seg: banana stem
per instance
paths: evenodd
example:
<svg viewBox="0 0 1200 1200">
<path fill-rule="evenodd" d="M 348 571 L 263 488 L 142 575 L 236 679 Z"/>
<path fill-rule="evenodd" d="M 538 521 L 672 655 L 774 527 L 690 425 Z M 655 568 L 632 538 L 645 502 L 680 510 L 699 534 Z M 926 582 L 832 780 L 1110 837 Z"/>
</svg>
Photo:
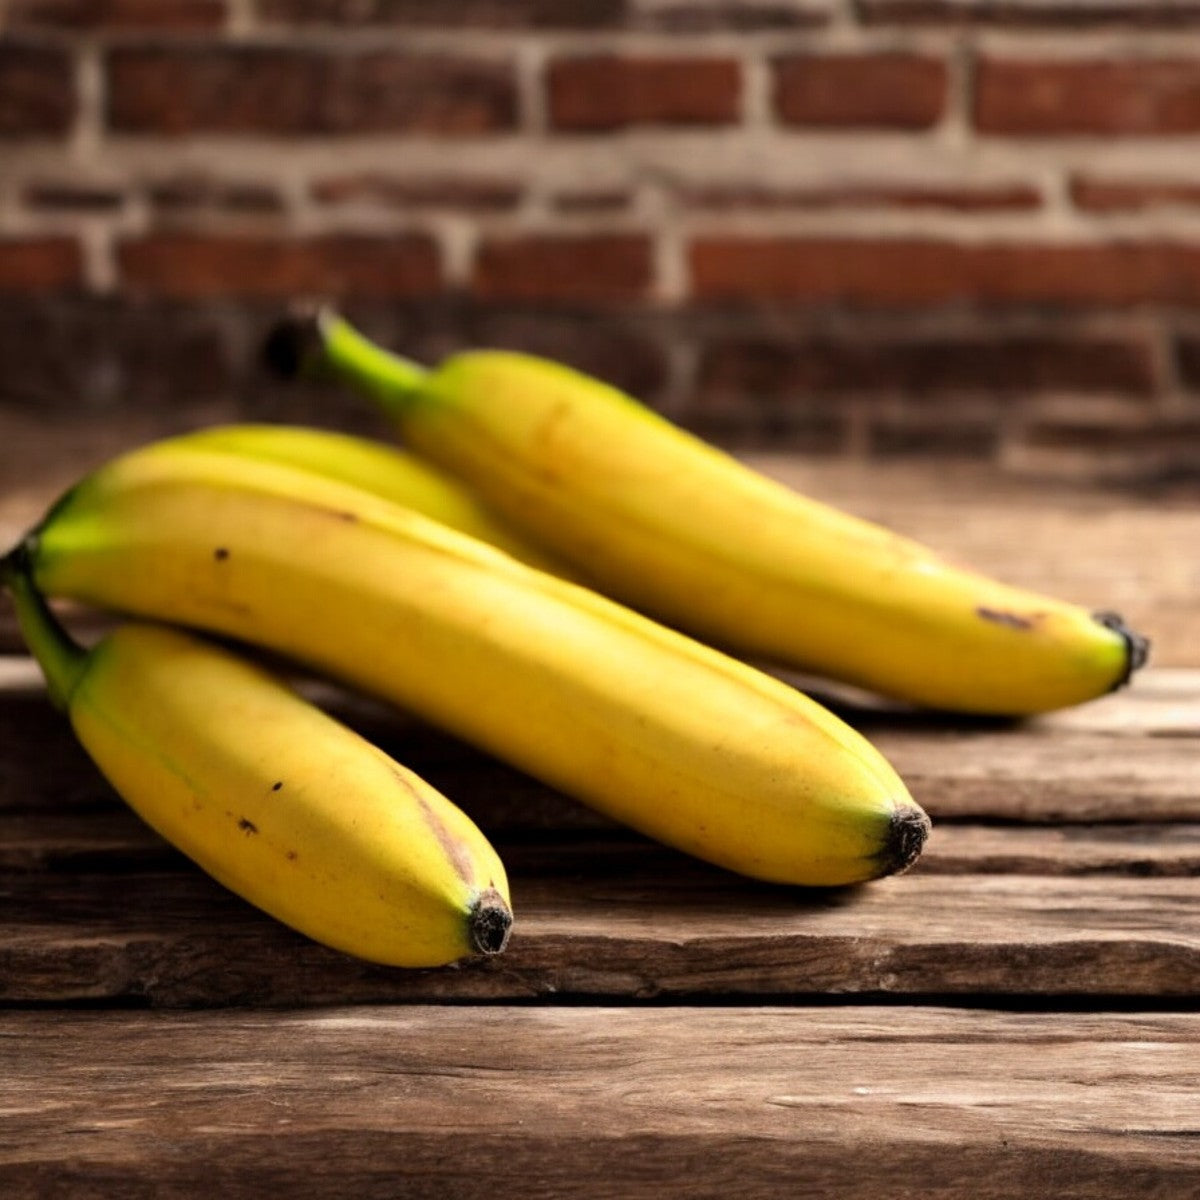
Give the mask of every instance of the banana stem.
<svg viewBox="0 0 1200 1200">
<path fill-rule="evenodd" d="M 415 362 L 385 350 L 369 340 L 333 311 L 326 310 L 317 317 L 318 332 L 324 353 L 324 367 L 338 378 L 354 386 L 376 400 L 390 417 L 395 418 L 414 400 L 430 373 L 426 368 Z"/>
<path fill-rule="evenodd" d="M 32 546 L 28 538 L 0 561 L 0 580 L 9 590 L 13 598 L 19 625 L 27 646 L 43 671 L 51 701 L 60 709 L 66 710 L 73 692 L 87 669 L 89 654 L 68 635 L 34 585 L 32 578 Z"/>
</svg>

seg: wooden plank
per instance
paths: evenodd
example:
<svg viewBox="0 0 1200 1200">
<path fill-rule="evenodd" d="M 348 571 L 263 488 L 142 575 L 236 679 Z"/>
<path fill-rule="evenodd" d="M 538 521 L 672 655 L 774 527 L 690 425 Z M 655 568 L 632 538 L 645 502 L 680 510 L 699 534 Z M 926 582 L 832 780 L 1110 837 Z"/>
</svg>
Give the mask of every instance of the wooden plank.
<svg viewBox="0 0 1200 1200">
<path fill-rule="evenodd" d="M 992 825 L 969 822 L 942 822 L 936 827 L 917 868 L 921 874 L 977 874 L 1177 876 L 1200 876 L 1200 824 Z M 90 812 L 0 813 L 0 872 L 74 871 L 103 872 L 194 870 L 193 865 L 131 812 L 123 808 Z M 640 835 L 613 827 L 602 831 L 502 831 L 492 837 L 510 869 L 530 878 L 546 870 L 559 875 L 565 863 L 624 875 L 635 862 L 640 872 L 679 872 L 683 860 Z"/>
<path fill-rule="evenodd" d="M 919 864 L 920 873 L 990 873 L 1059 875 L 1200 876 L 1200 824 L 1126 824 L 1025 826 L 943 822 L 938 825 Z"/>
<path fill-rule="evenodd" d="M 1094 716 L 1063 714 L 1023 723 L 964 721 L 907 712 L 857 710 L 845 713 L 895 765 L 917 800 L 936 818 L 1070 823 L 1171 821 L 1200 822 L 1200 797 L 1196 765 L 1200 751 L 1200 672 L 1149 672 L 1145 698 L 1114 697 L 1091 706 Z M 609 822 L 516 771 L 403 714 L 324 685 L 309 684 L 306 692 L 445 792 L 490 830 L 531 828 L 611 829 Z M 51 709 L 24 659 L 6 664 L 7 686 L 0 687 L 0 811 L 109 808 L 119 803 L 75 743 L 67 723 Z"/>
<path fill-rule="evenodd" d="M 307 1004 L 341 1001 L 527 998 L 537 996 L 770 996 L 825 993 L 1200 996 L 1200 891 L 1194 878 L 915 872 L 859 888 L 817 892 L 760 885 L 664 851 L 580 842 L 573 848 L 507 854 L 516 920 L 509 949 L 497 959 L 438 971 L 403 971 L 371 966 L 314 945 L 251 908 L 194 869 L 10 872 L 0 876 L 0 999 L 9 1003 L 147 1000 L 154 1005 Z"/>
<path fill-rule="evenodd" d="M 823 1195 L 858 1200 L 911 1195 L 939 1199 L 1053 1195 L 1068 1200 L 1125 1195 L 1188 1196 L 1200 1190 L 1200 1018 L 1194 1014 L 1122 1015 L 968 1011 L 940 1008 L 657 1009 L 392 1007 L 304 1012 L 156 1014 L 7 1012 L 0 1017 L 0 1183 L 8 1200 L 69 1196 L 242 1197 L 289 1194 L 356 1197 L 518 1195 L 528 1200 L 556 1197 L 738 1196 Z"/>
<path fill-rule="evenodd" d="M 1044 822 L 1151 821 L 1193 821 L 1200 818 L 1200 790 L 1197 786 L 1197 754 L 1200 738 L 1113 737 L 1068 731 L 1053 736 L 1031 731 L 871 730 L 871 740 L 896 768 L 914 796 L 935 818 L 973 818 Z"/>
</svg>

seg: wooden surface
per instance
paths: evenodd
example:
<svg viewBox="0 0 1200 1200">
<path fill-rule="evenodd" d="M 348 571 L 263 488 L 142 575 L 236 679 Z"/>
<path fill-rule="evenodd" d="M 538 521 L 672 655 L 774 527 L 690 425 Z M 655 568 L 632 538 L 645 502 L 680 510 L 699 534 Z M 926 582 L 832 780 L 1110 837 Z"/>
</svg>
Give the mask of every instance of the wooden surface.
<svg viewBox="0 0 1200 1200">
<path fill-rule="evenodd" d="M 911 467 L 873 474 L 775 462 L 776 472 L 822 481 L 823 493 L 1016 581 L 1118 609 L 1156 639 L 1155 664 L 1130 689 L 1077 710 L 1019 724 L 919 714 L 791 676 L 827 699 L 889 755 L 936 823 L 925 855 L 911 874 L 860 888 L 818 893 L 756 885 L 657 847 L 416 721 L 309 680 L 307 692 L 452 795 L 493 836 L 510 870 L 517 924 L 504 956 L 441 971 L 406 972 L 369 966 L 311 944 L 224 892 L 128 813 L 79 752 L 26 659 L 0 659 L 0 1196 L 584 1196 L 1036 1197 L 1199 1196 L 1200 1184 L 1200 503 L 1028 487 Z M 0 503 L 0 533 L 12 536 L 47 497 L 33 488 Z M 0 623 L 0 644 L 15 649 L 11 626 Z"/>
<path fill-rule="evenodd" d="M 554 1200 L 565 1195 L 824 1196 L 861 1200 L 882 1196 L 958 1197 L 1001 1194 L 1058 1197 L 1194 1195 L 1200 1115 L 1192 1102 L 1200 1085 L 1200 1044 L 1194 1019 L 1179 1014 L 1113 1015 L 978 1012 L 943 1007 L 629 1008 L 389 1006 L 224 1014 L 0 1013 L 0 1064 L 11 1098 L 0 1131 L 6 1197 L 43 1200 L 49 1183 L 78 1195 L 194 1196 L 202 1178 L 210 1195 L 499 1196 Z"/>
</svg>

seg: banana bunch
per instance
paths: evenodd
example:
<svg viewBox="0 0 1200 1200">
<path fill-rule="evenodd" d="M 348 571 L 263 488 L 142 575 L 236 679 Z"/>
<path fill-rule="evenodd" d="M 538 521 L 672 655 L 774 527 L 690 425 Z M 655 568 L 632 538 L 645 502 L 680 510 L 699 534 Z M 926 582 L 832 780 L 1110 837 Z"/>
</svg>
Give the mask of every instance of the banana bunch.
<svg viewBox="0 0 1200 1200">
<path fill-rule="evenodd" d="M 1097 612 L 1009 586 L 948 563 L 921 545 L 798 494 L 679 429 L 619 391 L 552 362 L 504 351 L 459 353 L 431 370 L 383 351 L 331 312 L 284 322 L 268 341 L 268 360 L 285 376 L 304 372 L 345 380 L 378 402 L 412 451 L 457 477 L 516 530 L 578 570 L 608 595 L 741 656 L 820 674 L 923 706 L 981 714 L 1026 715 L 1078 704 L 1120 687 L 1145 660 L 1149 645 L 1112 613 Z"/>
<path fill-rule="evenodd" d="M 265 647 L 369 694 L 389 700 L 649 836 L 744 875 L 787 884 L 836 885 L 869 880 L 907 867 L 921 850 L 930 823 L 888 763 L 863 737 L 794 688 L 569 581 L 550 574 L 408 507 L 325 474 L 206 445 L 204 437 L 177 439 L 140 448 L 101 467 L 60 499 L 25 542 L 26 565 L 38 590 L 130 614 L 216 633 Z"/>
<path fill-rule="evenodd" d="M 495 954 L 504 947 L 512 920 L 504 867 L 485 837 L 465 815 L 432 787 L 254 665 L 194 635 L 146 623 L 123 623 L 88 652 L 72 642 L 30 581 L 28 551 L 20 548 L 5 561 L 4 572 L 28 646 L 41 665 L 53 700 L 66 711 L 82 746 L 115 789 L 148 824 L 229 889 L 300 932 L 337 949 L 375 962 L 411 967 L 440 966 L 472 954 Z"/>
<path fill-rule="evenodd" d="M 150 824 L 232 890 L 317 940 L 377 962 L 427 966 L 504 948 L 511 919 L 504 868 L 481 832 L 444 797 L 256 667 L 177 625 L 254 644 L 413 712 L 601 812 L 678 849 L 754 879 L 833 887 L 904 871 L 920 854 L 930 823 L 887 761 L 858 733 L 810 699 L 724 650 L 822 674 L 920 704 L 980 713 L 1027 714 L 1081 702 L 1122 684 L 1145 659 L 1147 644 L 1115 617 L 1028 593 L 947 564 L 926 548 L 792 492 L 679 430 L 621 393 L 555 364 L 501 351 L 460 354 L 431 371 L 386 353 L 329 313 L 283 324 L 269 342 L 270 360 L 287 375 L 310 371 L 350 380 L 390 412 L 415 455 L 340 434 L 286 427 L 224 426 L 145 446 L 105 464 L 62 497 L 0 567 L 50 688 L 101 771 Z M 41 596 L 69 597 L 136 617 L 88 652 L 70 642 Z"/>
</svg>

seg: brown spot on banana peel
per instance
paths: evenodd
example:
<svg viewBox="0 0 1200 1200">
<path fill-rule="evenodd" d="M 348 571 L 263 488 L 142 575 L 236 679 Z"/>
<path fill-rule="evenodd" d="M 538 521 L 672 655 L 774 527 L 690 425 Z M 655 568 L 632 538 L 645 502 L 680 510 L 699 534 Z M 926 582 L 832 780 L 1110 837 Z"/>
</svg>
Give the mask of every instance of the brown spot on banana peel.
<svg viewBox="0 0 1200 1200">
<path fill-rule="evenodd" d="M 424 819 L 449 859 L 457 874 L 467 883 L 472 882 L 473 877 L 470 856 L 463 844 L 453 836 L 422 794 L 413 787 L 408 779 L 393 766 L 390 771 L 406 792 L 415 799 Z"/>
<path fill-rule="evenodd" d="M 979 606 L 975 611 L 980 618 L 1015 630 L 1030 630 L 1034 628 L 1043 614 L 1039 613 L 1024 615 L 1004 610 L 1000 610 Z"/>
<path fill-rule="evenodd" d="M 878 876 L 899 874 L 909 869 L 919 858 L 932 827 L 930 818 L 920 807 L 910 804 L 903 804 L 896 807 L 891 817 L 884 847 L 877 857 Z"/>
<path fill-rule="evenodd" d="M 470 857 L 462 843 L 453 836 L 427 802 L 424 797 L 418 795 L 417 800 L 422 814 L 457 874 L 466 882 L 471 883 L 473 876 Z"/>
<path fill-rule="evenodd" d="M 1125 669 L 1109 690 L 1114 691 L 1127 684 L 1134 673 L 1146 665 L 1151 647 L 1150 639 L 1133 631 L 1117 613 L 1109 611 L 1092 612 L 1092 619 L 1105 628 L 1117 634 L 1123 640 L 1125 648 Z"/>
<path fill-rule="evenodd" d="M 259 833 L 256 825 L 247 818 L 241 817 L 238 822 L 239 829 L 250 835 Z"/>
<path fill-rule="evenodd" d="M 479 954 L 494 955 L 502 952 L 507 944 L 513 920 L 511 911 L 504 899 L 494 887 L 489 887 L 479 894 L 470 908 L 468 916 L 468 937 L 473 950 Z"/>
</svg>

